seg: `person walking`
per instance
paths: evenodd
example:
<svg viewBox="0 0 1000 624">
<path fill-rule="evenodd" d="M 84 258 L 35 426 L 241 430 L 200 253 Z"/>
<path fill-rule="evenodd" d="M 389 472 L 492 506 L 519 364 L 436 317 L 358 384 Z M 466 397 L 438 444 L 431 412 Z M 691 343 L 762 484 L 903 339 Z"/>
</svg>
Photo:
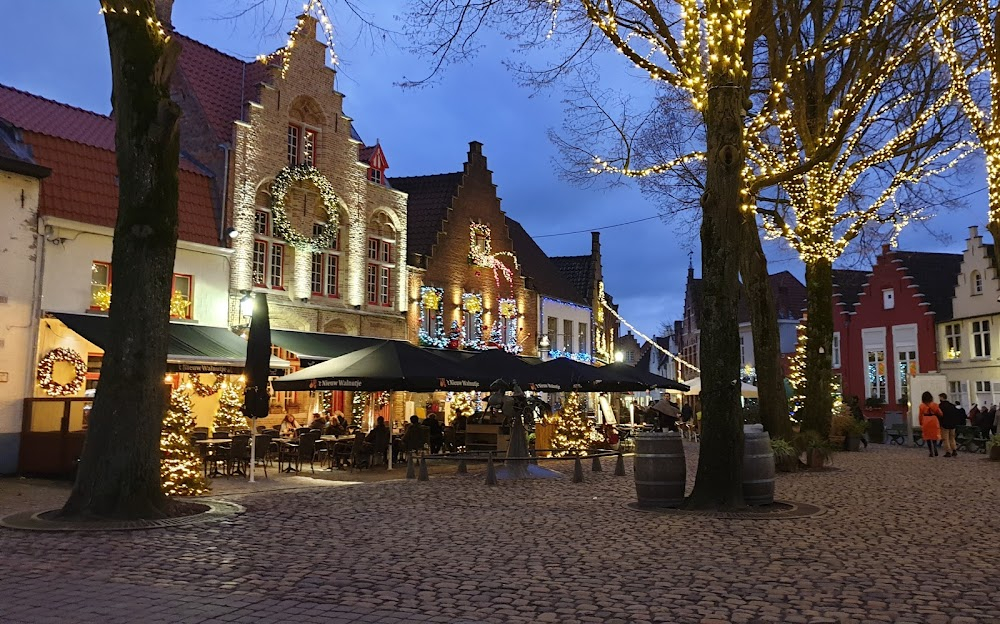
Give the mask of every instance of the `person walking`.
<svg viewBox="0 0 1000 624">
<path fill-rule="evenodd" d="M 940 419 L 943 415 L 939 406 L 933 400 L 933 396 L 930 392 L 926 391 L 922 395 L 919 410 L 919 419 L 922 431 L 922 437 L 927 443 L 930 457 L 934 457 L 938 456 L 937 443 L 941 438 Z"/>
<path fill-rule="evenodd" d="M 942 414 L 940 421 L 941 432 L 945 453 L 945 457 L 957 457 L 956 429 L 964 419 L 955 405 L 948 401 L 946 393 L 939 393 L 939 408 Z"/>
</svg>

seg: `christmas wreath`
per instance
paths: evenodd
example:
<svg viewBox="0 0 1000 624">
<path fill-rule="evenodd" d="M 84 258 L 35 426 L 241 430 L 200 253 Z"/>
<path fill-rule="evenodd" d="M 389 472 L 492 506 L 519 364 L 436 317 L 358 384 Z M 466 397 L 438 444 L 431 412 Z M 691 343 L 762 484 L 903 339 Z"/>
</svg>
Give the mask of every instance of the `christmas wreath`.
<svg viewBox="0 0 1000 624">
<path fill-rule="evenodd" d="M 83 385 L 88 367 L 80 354 L 70 349 L 60 347 L 49 351 L 39 362 L 37 369 L 37 380 L 41 388 L 50 396 L 56 397 L 73 395 L 79 392 Z M 73 365 L 75 372 L 74 378 L 66 383 L 58 383 L 52 378 L 53 368 L 56 362 L 65 362 Z"/>
<path fill-rule="evenodd" d="M 204 384 L 200 379 L 200 374 L 190 374 L 190 381 L 193 389 L 196 395 L 202 397 L 207 397 L 216 394 L 222 387 L 224 380 L 222 376 L 217 374 L 215 376 L 214 383 L 210 385 Z"/>
<path fill-rule="evenodd" d="M 317 168 L 307 165 L 285 167 L 278 173 L 271 186 L 272 203 L 271 208 L 273 226 L 276 234 L 281 237 L 294 247 L 299 248 L 324 249 L 333 247 L 339 227 L 339 214 L 337 206 L 340 201 L 326 177 Z M 318 233 L 311 237 L 301 234 L 292 227 L 285 209 L 286 196 L 294 182 L 308 181 L 314 184 L 319 191 L 324 209 L 327 215 L 327 222 L 320 227 Z"/>
</svg>

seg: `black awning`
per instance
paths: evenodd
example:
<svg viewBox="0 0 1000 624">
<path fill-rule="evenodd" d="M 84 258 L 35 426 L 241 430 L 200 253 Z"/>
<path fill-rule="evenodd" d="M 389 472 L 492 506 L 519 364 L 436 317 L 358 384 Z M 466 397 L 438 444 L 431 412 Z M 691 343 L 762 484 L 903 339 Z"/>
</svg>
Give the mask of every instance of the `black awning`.
<svg viewBox="0 0 1000 624">
<path fill-rule="evenodd" d="M 178 323 L 170 323 L 170 334 L 168 348 L 168 370 L 176 372 L 205 373 L 213 372 L 231 374 L 243 373 L 246 354 L 246 341 L 234 334 L 227 328 Z M 54 317 L 85 339 L 103 349 L 109 334 L 108 319 L 105 315 L 61 313 L 51 313 Z M 289 369 L 288 362 L 272 356 L 271 369 Z"/>
<path fill-rule="evenodd" d="M 387 339 L 337 334 L 271 329 L 272 344 L 292 352 L 297 356 L 304 366 L 327 360 L 383 343 Z"/>
</svg>

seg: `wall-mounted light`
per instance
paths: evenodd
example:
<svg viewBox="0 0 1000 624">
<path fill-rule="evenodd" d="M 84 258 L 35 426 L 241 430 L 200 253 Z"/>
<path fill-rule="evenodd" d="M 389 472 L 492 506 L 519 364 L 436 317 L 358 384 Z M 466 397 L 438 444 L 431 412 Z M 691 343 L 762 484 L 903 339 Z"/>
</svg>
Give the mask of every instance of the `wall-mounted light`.
<svg viewBox="0 0 1000 624">
<path fill-rule="evenodd" d="M 242 317 L 252 318 L 254 309 L 254 297 L 253 293 L 247 293 L 240 299 L 240 312 Z"/>
<path fill-rule="evenodd" d="M 548 350 L 550 346 L 550 342 L 547 335 L 543 335 L 539 343 L 539 347 L 543 350 Z"/>
<path fill-rule="evenodd" d="M 224 230 L 224 239 L 232 240 L 237 238 L 239 234 L 238 230 L 234 227 L 230 226 Z"/>
<path fill-rule="evenodd" d="M 620 363 L 624 361 L 624 355 L 622 351 L 616 351 L 614 355 L 614 357 L 615 361 Z"/>
</svg>

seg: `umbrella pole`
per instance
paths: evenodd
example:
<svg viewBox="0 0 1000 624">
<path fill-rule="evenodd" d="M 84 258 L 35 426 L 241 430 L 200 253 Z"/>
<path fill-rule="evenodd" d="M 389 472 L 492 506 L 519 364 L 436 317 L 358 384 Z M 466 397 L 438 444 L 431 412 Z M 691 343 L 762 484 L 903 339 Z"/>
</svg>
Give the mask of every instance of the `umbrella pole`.
<svg viewBox="0 0 1000 624">
<path fill-rule="evenodd" d="M 255 462 L 256 418 L 252 418 L 251 443 L 250 464 L 248 468 L 249 476 L 249 482 L 254 484 Z"/>
</svg>

